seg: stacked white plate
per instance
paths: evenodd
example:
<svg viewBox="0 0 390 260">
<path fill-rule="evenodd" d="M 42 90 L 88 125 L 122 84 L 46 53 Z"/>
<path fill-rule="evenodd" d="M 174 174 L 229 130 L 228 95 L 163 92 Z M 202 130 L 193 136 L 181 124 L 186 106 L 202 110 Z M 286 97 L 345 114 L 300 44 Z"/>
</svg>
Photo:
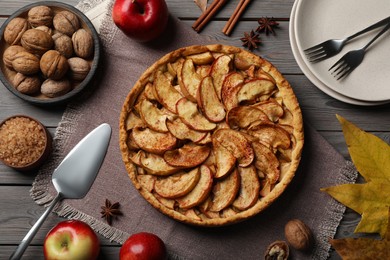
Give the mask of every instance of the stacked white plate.
<svg viewBox="0 0 390 260">
<path fill-rule="evenodd" d="M 329 39 L 340 39 L 349 36 L 390 15 L 390 7 L 389 0 L 377 0 L 373 1 L 361 0 L 295 0 L 290 17 L 290 38 L 293 54 L 299 66 L 308 79 L 317 87 L 325 93 L 334 98 L 344 102 L 356 105 L 369 106 L 390 103 L 390 29 L 369 47 L 362 63 L 345 78 L 338 80 L 327 70 L 348 51 L 361 48 L 369 42 L 383 27 L 374 30 L 362 35 L 348 43 L 339 54 L 320 62 L 310 63 L 305 55 L 304 50 Z"/>
</svg>

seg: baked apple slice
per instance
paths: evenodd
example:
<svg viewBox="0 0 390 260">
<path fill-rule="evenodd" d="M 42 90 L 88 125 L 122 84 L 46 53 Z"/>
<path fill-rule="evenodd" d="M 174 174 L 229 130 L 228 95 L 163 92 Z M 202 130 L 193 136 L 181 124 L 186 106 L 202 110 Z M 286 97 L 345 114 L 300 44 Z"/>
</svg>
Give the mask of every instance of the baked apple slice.
<svg viewBox="0 0 390 260">
<path fill-rule="evenodd" d="M 209 146 L 203 146 L 197 145 L 193 143 L 189 143 L 179 148 L 174 150 L 166 151 L 164 154 L 164 159 L 169 165 L 179 167 L 187 168 L 191 168 L 199 165 L 203 163 L 208 157 L 210 153 L 211 149 Z"/>
<path fill-rule="evenodd" d="M 187 194 L 195 187 L 198 182 L 200 178 L 200 172 L 199 168 L 195 168 L 189 172 L 181 172 L 165 177 L 157 178 L 154 185 L 154 189 L 156 193 L 165 198 L 171 198 L 169 199 L 181 197 Z"/>
<path fill-rule="evenodd" d="M 219 122 L 225 119 L 226 113 L 224 107 L 220 101 L 215 90 L 212 77 L 210 76 L 205 76 L 202 80 L 198 90 L 197 97 L 198 104 L 206 118 L 213 122 Z"/>
<path fill-rule="evenodd" d="M 210 75 L 213 79 L 215 90 L 219 99 L 221 99 L 222 87 L 225 78 L 232 68 L 232 59 L 227 55 L 221 55 L 212 63 L 210 71 Z"/>
<path fill-rule="evenodd" d="M 158 155 L 150 153 L 145 153 L 145 152 L 140 154 L 140 166 L 144 169 L 150 174 L 160 176 L 165 176 L 173 174 L 183 169 L 179 167 L 175 167 L 170 165 L 165 162 L 164 158 Z"/>
<path fill-rule="evenodd" d="M 196 73 L 194 64 L 192 59 L 186 59 L 183 64 L 182 68 L 180 70 L 180 75 L 179 81 L 180 87 L 182 91 L 186 98 L 194 102 L 196 102 L 196 97 L 197 93 L 201 80 L 202 79 L 200 75 Z"/>
<path fill-rule="evenodd" d="M 213 152 L 215 157 L 216 171 L 214 175 L 215 178 L 222 178 L 226 176 L 235 166 L 237 158 L 228 150 L 217 141 L 215 139 L 213 142 Z"/>
<path fill-rule="evenodd" d="M 224 209 L 233 203 L 234 199 L 235 199 L 237 194 L 240 187 L 240 176 L 237 170 L 238 169 L 234 169 L 227 177 L 219 181 L 217 181 L 212 190 L 213 195 L 209 211 L 218 212 Z"/>
<path fill-rule="evenodd" d="M 232 206 L 241 211 L 245 210 L 253 206 L 257 202 L 259 194 L 260 188 L 260 182 L 256 170 L 255 166 L 250 166 L 245 168 L 238 167 L 238 172 L 240 175 L 240 187 L 237 198 L 233 202 Z"/>
<path fill-rule="evenodd" d="M 260 172 L 264 174 L 271 184 L 275 184 L 279 179 L 280 175 L 280 171 L 279 168 L 280 164 L 277 157 L 276 156 L 269 148 L 262 144 L 257 142 L 251 144 L 255 153 L 256 158 L 254 164 L 254 165 Z"/>
<path fill-rule="evenodd" d="M 204 52 L 197 54 L 189 55 L 187 58 L 192 60 L 194 64 L 199 65 L 206 65 L 212 63 L 214 59 L 214 57 L 211 53 L 211 52 L 206 51 L 208 52 Z"/>
<path fill-rule="evenodd" d="M 264 144 L 268 147 L 276 149 L 279 148 L 283 149 L 287 149 L 291 146 L 291 141 L 289 133 L 281 127 L 277 125 L 271 124 L 263 124 L 261 125 L 256 125 L 248 129 L 248 134 L 252 135 L 257 138 L 258 138 L 259 142 L 263 143 Z"/>
<path fill-rule="evenodd" d="M 249 127 L 254 124 L 259 124 L 264 122 L 268 123 L 272 123 L 271 122 L 266 114 L 260 110 L 255 107 L 247 106 L 238 106 L 230 109 L 226 118 L 227 122 L 231 129 L 245 129 Z"/>
<path fill-rule="evenodd" d="M 177 112 L 179 116 L 186 125 L 195 130 L 202 131 L 210 131 L 216 128 L 217 125 L 215 123 L 211 122 L 200 113 L 196 104 L 192 102 L 185 98 L 181 98 L 177 103 L 176 106 Z"/>
<path fill-rule="evenodd" d="M 152 103 L 149 100 L 145 99 L 141 101 L 140 109 L 140 113 L 141 117 L 148 127 L 153 130 L 159 132 L 168 132 L 168 129 L 166 125 L 166 120 L 168 116 L 169 115 L 165 114 Z"/>
<path fill-rule="evenodd" d="M 133 112 L 135 111 L 131 111 L 128 116 L 126 120 L 126 130 L 128 131 L 133 129 L 137 127 L 146 127 L 146 125 L 144 121 Z"/>
<path fill-rule="evenodd" d="M 254 153 L 251 145 L 249 141 L 240 132 L 230 129 L 220 129 L 216 131 L 212 134 L 213 143 L 218 142 L 225 148 L 234 155 L 238 162 L 239 166 L 245 167 L 251 164 L 254 159 Z"/>
<path fill-rule="evenodd" d="M 168 150 L 172 149 L 177 145 L 177 140 L 170 132 L 164 133 L 157 132 L 148 128 L 137 128 L 139 127 L 133 129 L 131 133 L 131 137 L 134 141 L 141 149 L 152 153 L 161 154 Z"/>
<path fill-rule="evenodd" d="M 269 94 L 274 90 L 276 86 L 275 85 L 272 81 L 264 79 L 253 79 L 243 84 L 240 90 L 238 91 L 237 96 L 238 102 L 251 101 L 253 101 L 260 96 Z"/>
<path fill-rule="evenodd" d="M 182 121 L 180 118 L 176 118 L 171 120 L 170 119 L 166 120 L 166 124 L 167 128 L 172 135 L 181 140 L 191 140 L 191 141 L 196 143 L 200 141 L 205 138 L 205 136 L 209 133 L 205 132 L 202 132 L 194 130 L 190 128 L 184 123 Z"/>
<path fill-rule="evenodd" d="M 137 174 L 137 179 L 142 187 L 148 191 L 151 192 L 153 191 L 156 180 L 156 176 L 147 174 L 139 174 L 138 176 Z"/>
<path fill-rule="evenodd" d="M 177 199 L 178 204 L 180 208 L 184 209 L 188 209 L 196 206 L 202 203 L 209 195 L 212 188 L 213 180 L 213 176 L 208 166 L 202 165 L 200 168 L 200 178 L 196 186 L 186 195 Z"/>
<path fill-rule="evenodd" d="M 158 99 L 159 103 L 163 105 L 165 108 L 174 113 L 176 113 L 176 104 L 183 96 L 173 87 L 168 79 L 161 71 L 157 71 L 155 75 L 155 79 L 153 83 L 153 88 L 155 92 L 156 98 Z"/>
<path fill-rule="evenodd" d="M 283 107 L 274 99 L 268 99 L 270 100 L 263 101 L 252 106 L 259 109 L 265 113 L 272 122 L 276 122 L 283 116 L 284 112 Z"/>
<path fill-rule="evenodd" d="M 223 82 L 221 93 L 221 96 L 223 104 L 224 104 L 227 111 L 237 106 L 238 106 L 238 102 L 237 95 L 238 92 L 241 88 L 244 81 L 244 79 L 243 75 L 237 72 L 230 72 L 225 78 Z"/>
</svg>

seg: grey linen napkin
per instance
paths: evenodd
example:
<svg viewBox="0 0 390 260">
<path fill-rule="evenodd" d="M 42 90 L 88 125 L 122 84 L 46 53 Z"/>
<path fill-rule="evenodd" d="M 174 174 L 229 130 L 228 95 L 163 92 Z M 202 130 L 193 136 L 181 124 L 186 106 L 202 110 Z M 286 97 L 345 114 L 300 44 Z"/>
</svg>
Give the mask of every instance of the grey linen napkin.
<svg viewBox="0 0 390 260">
<path fill-rule="evenodd" d="M 162 38 L 150 44 L 140 44 L 124 36 L 111 21 L 109 9 L 100 29 L 103 46 L 101 69 L 91 90 L 83 99 L 69 104 L 55 133 L 55 151 L 50 161 L 42 168 L 35 181 L 31 190 L 31 196 L 39 205 L 47 205 L 54 197 L 55 191 L 51 181 L 51 174 L 64 157 L 87 133 L 100 124 L 105 122 L 111 125 L 113 132 L 107 156 L 95 182 L 86 197 L 80 200 L 65 200 L 54 210 L 58 215 L 70 218 L 83 220 L 104 236 L 113 241 L 123 243 L 130 234 L 143 231 L 155 233 L 166 243 L 171 258 L 182 259 L 261 259 L 268 245 L 277 240 L 284 240 L 284 225 L 292 218 L 300 219 L 309 225 L 314 232 L 316 243 L 312 252 L 304 253 L 292 250 L 293 259 L 327 259 L 330 246 L 327 239 L 334 236 L 345 208 L 322 192 L 320 188 L 354 181 L 357 174 L 352 164 L 348 162 L 338 153 L 312 128 L 306 125 L 305 134 L 305 144 L 302 161 L 294 179 L 282 196 L 265 211 L 250 219 L 234 225 L 218 228 L 201 228 L 180 223 L 160 213 L 141 197 L 130 181 L 121 158 L 118 140 L 118 121 L 122 104 L 133 85 L 144 70 L 166 53 L 184 46 L 199 44 L 216 43 L 195 33 L 191 28 L 170 16 L 169 29 Z M 107 225 L 101 217 L 100 211 L 106 200 L 120 203 L 123 215 L 113 220 L 112 226 Z"/>
</svg>

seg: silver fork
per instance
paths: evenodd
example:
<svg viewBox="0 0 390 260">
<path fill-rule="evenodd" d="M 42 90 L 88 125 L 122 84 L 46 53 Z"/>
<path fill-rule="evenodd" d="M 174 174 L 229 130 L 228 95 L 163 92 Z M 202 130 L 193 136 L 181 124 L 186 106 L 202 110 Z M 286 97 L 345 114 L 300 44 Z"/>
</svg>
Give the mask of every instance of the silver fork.
<svg viewBox="0 0 390 260">
<path fill-rule="evenodd" d="M 325 41 L 312 47 L 305 50 L 304 51 L 307 57 L 310 62 L 318 62 L 324 60 L 337 54 L 342 50 L 346 43 L 360 35 L 377 28 L 386 24 L 390 22 L 390 16 L 386 18 L 350 36 L 343 39 L 333 39 Z"/>
<path fill-rule="evenodd" d="M 333 65 L 329 70 L 330 72 L 334 67 L 334 71 L 331 74 L 338 78 L 336 79 L 338 80 L 346 76 L 353 71 L 356 67 L 360 65 L 363 60 L 364 57 L 368 47 L 383 34 L 390 28 L 390 21 L 386 26 L 361 49 L 353 50 L 348 52 Z"/>
</svg>

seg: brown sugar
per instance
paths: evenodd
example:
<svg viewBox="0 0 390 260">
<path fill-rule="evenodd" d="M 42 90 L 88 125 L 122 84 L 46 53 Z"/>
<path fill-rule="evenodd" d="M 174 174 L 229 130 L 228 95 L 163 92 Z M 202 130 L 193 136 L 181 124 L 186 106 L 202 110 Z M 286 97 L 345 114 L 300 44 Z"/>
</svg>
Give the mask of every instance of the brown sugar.
<svg viewBox="0 0 390 260">
<path fill-rule="evenodd" d="M 0 158 L 5 163 L 12 167 L 23 167 L 35 162 L 41 157 L 44 152 L 47 142 L 45 129 L 37 122 L 27 117 L 23 117 L 15 116 L 17 117 L 12 117 L 4 122 L 0 127 Z"/>
</svg>

